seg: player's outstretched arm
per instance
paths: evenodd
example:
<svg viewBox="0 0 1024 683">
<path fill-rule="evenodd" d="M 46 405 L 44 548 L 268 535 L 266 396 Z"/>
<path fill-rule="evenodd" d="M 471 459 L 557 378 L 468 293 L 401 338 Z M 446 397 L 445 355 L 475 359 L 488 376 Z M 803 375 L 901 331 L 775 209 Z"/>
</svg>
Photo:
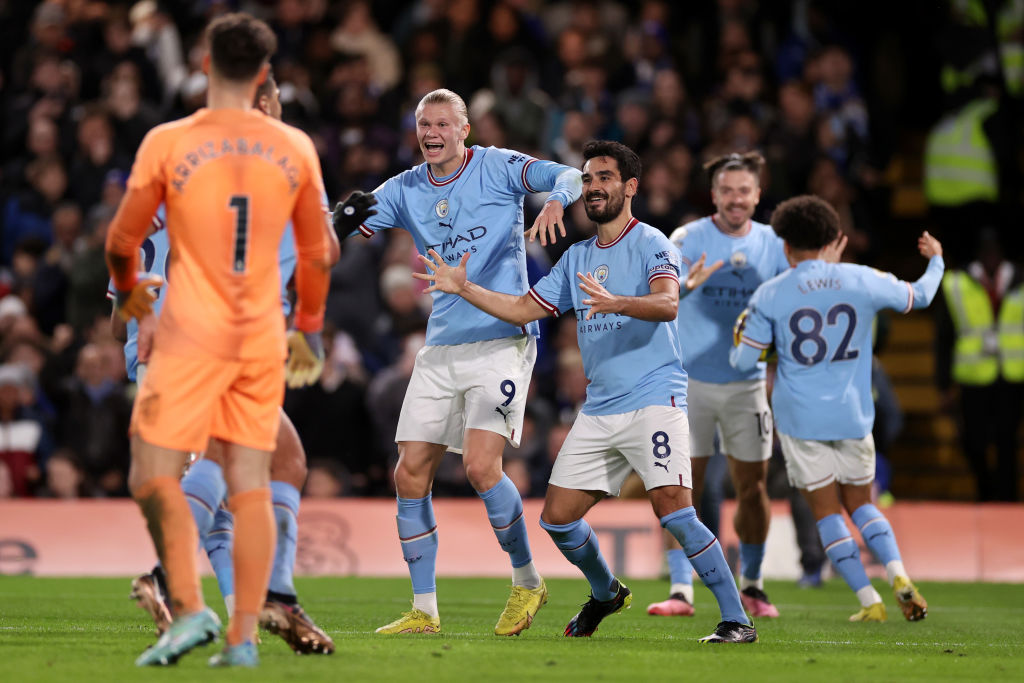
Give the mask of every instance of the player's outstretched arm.
<svg viewBox="0 0 1024 683">
<path fill-rule="evenodd" d="M 938 240 L 928 232 L 924 231 L 918 239 L 918 247 L 920 254 L 926 258 L 930 259 L 934 256 L 943 256 L 943 251 L 942 246 L 939 240 Z"/>
<path fill-rule="evenodd" d="M 541 245 L 547 245 L 549 240 L 552 244 L 557 240 L 556 231 L 564 238 L 566 234 L 564 223 L 564 209 L 561 203 L 556 200 L 548 200 L 534 222 L 532 226 L 526 233 L 527 239 L 532 242 L 539 236 Z"/>
<path fill-rule="evenodd" d="M 650 283 L 651 293 L 643 296 L 620 296 L 612 294 L 598 282 L 592 273 L 584 274 L 577 272 L 580 289 L 590 296 L 581 302 L 589 307 L 585 319 L 590 320 L 594 314 L 607 313 L 619 314 L 650 322 L 666 322 L 675 320 L 678 310 L 679 288 L 675 278 L 657 278 Z"/>
<path fill-rule="evenodd" d="M 466 271 L 466 264 L 470 257 L 470 253 L 466 251 L 457 267 L 448 266 L 435 250 L 429 249 L 428 257 L 421 255 L 417 257 L 426 265 L 427 273 L 413 273 L 414 277 L 431 283 L 426 292 L 439 291 L 460 296 L 473 305 L 487 313 L 503 321 L 516 326 L 521 326 L 547 316 L 547 312 L 528 294 L 516 295 L 494 292 L 468 281 Z"/>
<path fill-rule="evenodd" d="M 578 199 L 582 192 L 582 175 L 579 170 L 551 162 L 535 162 L 530 164 L 526 172 L 529 187 L 542 191 L 550 190 L 551 193 L 548 200 L 526 235 L 527 239 L 532 242 L 539 236 L 541 245 L 555 242 L 559 233 L 563 239 L 566 235 L 564 223 L 564 210 Z"/>
<path fill-rule="evenodd" d="M 342 202 L 337 203 L 332 214 L 332 223 L 337 237 L 342 240 L 357 232 L 359 227 L 370 217 L 376 215 L 377 211 L 371 207 L 377 204 L 377 200 L 373 193 L 366 193 L 359 191 L 354 191 Z"/>
<path fill-rule="evenodd" d="M 911 285 L 913 294 L 912 309 L 926 308 L 932 301 L 940 286 L 944 270 L 944 261 L 942 257 L 943 252 L 941 243 L 926 231 L 918 239 L 918 248 L 921 255 L 929 259 L 928 267 L 923 275 Z"/>
</svg>

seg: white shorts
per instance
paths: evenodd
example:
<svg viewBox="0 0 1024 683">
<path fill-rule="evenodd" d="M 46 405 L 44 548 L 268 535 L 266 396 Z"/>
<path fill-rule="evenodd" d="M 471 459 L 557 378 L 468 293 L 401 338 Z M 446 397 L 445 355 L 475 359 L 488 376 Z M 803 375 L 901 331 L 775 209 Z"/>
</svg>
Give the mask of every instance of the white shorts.
<svg viewBox="0 0 1024 683">
<path fill-rule="evenodd" d="M 793 487 L 813 491 L 837 481 L 841 484 L 862 485 L 873 482 L 875 474 L 875 444 L 871 434 L 859 439 L 849 439 L 825 441 L 799 439 L 779 432 L 779 438 L 783 453 L 789 480 Z"/>
<path fill-rule="evenodd" d="M 691 440 L 691 457 L 709 457 L 715 454 L 714 441 L 716 426 L 719 430 L 722 451 L 740 462 L 764 462 L 771 458 L 773 423 L 766 392 L 765 380 L 747 380 L 720 384 L 703 382 L 690 378 L 688 385 L 687 398 Z"/>
<path fill-rule="evenodd" d="M 688 425 L 685 410 L 668 406 L 649 406 L 632 412 L 602 416 L 578 415 L 555 461 L 548 483 L 568 489 L 603 492 L 617 496 L 623 483 L 631 471 L 636 471 L 643 481 L 647 490 L 662 486 L 679 485 L 691 488 Z"/>
<path fill-rule="evenodd" d="M 399 418 L 395 442 L 413 441 L 447 445 L 451 451 L 461 452 L 465 429 L 470 428 L 490 431 L 503 435 L 513 446 L 518 447 L 523 425 L 525 403 L 536 355 L 536 338 L 526 335 L 455 345 L 425 346 L 418 352 Z"/>
</svg>

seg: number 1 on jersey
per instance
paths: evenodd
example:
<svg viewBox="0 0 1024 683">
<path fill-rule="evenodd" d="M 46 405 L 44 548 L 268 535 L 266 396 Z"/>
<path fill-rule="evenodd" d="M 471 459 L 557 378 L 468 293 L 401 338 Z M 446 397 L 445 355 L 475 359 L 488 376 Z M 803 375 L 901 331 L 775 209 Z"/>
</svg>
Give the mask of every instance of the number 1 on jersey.
<svg viewBox="0 0 1024 683">
<path fill-rule="evenodd" d="M 236 214 L 235 243 L 233 253 L 233 272 L 238 273 L 245 273 L 247 245 L 249 226 L 249 207 L 250 199 L 248 195 L 232 195 L 229 201 L 229 206 Z"/>
</svg>

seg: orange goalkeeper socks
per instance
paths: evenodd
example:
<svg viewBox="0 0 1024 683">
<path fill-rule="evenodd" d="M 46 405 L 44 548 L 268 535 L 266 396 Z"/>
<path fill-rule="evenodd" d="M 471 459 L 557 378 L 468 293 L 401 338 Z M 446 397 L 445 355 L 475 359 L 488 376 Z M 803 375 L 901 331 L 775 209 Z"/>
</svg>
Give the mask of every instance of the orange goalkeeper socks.
<svg viewBox="0 0 1024 683">
<path fill-rule="evenodd" d="M 145 518 L 160 561 L 165 571 L 174 615 L 189 614 L 201 610 L 204 606 L 201 595 L 196 560 L 196 548 L 198 544 L 198 533 L 187 502 L 178 480 L 168 476 L 158 476 L 144 483 L 136 492 L 135 498 Z"/>
<path fill-rule="evenodd" d="M 273 561 L 275 545 L 275 522 L 271 501 L 271 492 L 269 488 L 257 488 L 230 496 L 227 504 L 235 519 L 235 536 L 233 553 L 235 585 L 235 609 L 226 636 L 228 645 L 233 646 L 245 641 L 254 639 L 258 616 L 265 601 Z"/>
</svg>

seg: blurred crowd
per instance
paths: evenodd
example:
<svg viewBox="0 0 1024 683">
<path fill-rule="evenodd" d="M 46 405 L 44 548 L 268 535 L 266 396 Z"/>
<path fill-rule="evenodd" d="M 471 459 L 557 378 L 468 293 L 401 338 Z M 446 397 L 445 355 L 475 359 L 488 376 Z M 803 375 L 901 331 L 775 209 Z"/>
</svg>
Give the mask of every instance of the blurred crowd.
<svg viewBox="0 0 1024 683">
<path fill-rule="evenodd" d="M 280 42 L 273 68 L 281 89 L 284 120 L 309 132 L 317 146 L 331 202 L 356 189 L 368 190 L 419 161 L 412 111 L 422 95 L 440 86 L 458 91 L 469 105 L 472 144 L 501 146 L 579 167 L 583 143 L 594 137 L 620 140 L 640 153 L 645 167 L 634 209 L 638 218 L 666 231 L 712 211 L 702 162 L 718 154 L 761 149 L 768 161 L 757 219 L 766 221 L 775 203 L 795 194 L 812 191 L 836 206 L 850 240 L 846 258 L 874 264 L 885 244 L 889 191 L 883 174 L 906 126 L 922 135 L 937 117 L 941 97 L 937 67 L 924 78 L 914 69 L 928 59 L 927 38 L 901 34 L 901 8 L 882 26 L 851 3 L 720 0 L 716 2 L 537 0 L 140 0 L 53 0 L 25 2 L 0 1 L 0 222 L 0 496 L 125 496 L 127 428 L 134 388 L 126 381 L 121 346 L 111 337 L 103 243 L 138 145 L 151 126 L 193 112 L 205 102 L 201 29 L 218 13 L 243 9 L 269 21 Z M 288 393 L 285 404 L 303 439 L 311 468 L 306 495 L 389 495 L 389 473 L 397 454 L 392 438 L 415 354 L 421 346 L 430 302 L 411 273 L 418 267 L 409 234 L 396 229 L 371 240 L 350 238 L 332 276 L 325 337 L 329 361 L 317 386 Z M 545 323 L 521 448 L 507 452 L 506 468 L 525 495 L 542 495 L 550 466 L 587 389 L 571 320 Z M 569 243 L 594 233 L 579 204 L 567 213 L 568 238 L 546 248 L 533 244 L 528 254 L 531 282 L 543 275 Z M 457 459 L 449 458 L 435 481 L 441 494 L 471 493 Z M 527 197 L 527 221 L 531 221 L 543 198 Z"/>
</svg>

